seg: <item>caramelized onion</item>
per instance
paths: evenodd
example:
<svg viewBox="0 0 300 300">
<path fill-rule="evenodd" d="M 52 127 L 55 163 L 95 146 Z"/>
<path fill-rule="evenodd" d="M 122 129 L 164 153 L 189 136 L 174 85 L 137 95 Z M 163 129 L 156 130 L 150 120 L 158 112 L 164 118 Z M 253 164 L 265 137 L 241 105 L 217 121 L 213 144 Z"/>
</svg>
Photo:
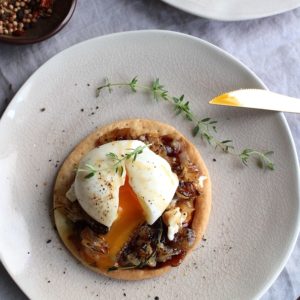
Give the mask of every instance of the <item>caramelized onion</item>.
<svg viewBox="0 0 300 300">
<path fill-rule="evenodd" d="M 181 253 L 181 250 L 174 248 L 171 247 L 162 243 L 159 243 L 157 246 L 156 258 L 157 262 L 161 262 L 159 263 L 165 262 L 171 259 L 172 259 L 172 257 Z"/>
<path fill-rule="evenodd" d="M 103 254 L 107 254 L 108 252 L 108 245 L 103 236 L 95 234 L 92 230 L 87 227 L 86 228 L 82 230 L 80 234 L 81 240 L 81 245 L 88 250 L 96 255 Z"/>
<path fill-rule="evenodd" d="M 186 251 L 191 248 L 195 241 L 195 237 L 196 238 L 194 230 L 191 230 L 193 229 L 187 227 L 183 227 L 175 236 L 174 240 L 170 242 L 170 246 L 171 244 L 172 248 L 176 248 L 182 250 L 182 251 Z"/>
<path fill-rule="evenodd" d="M 191 182 L 181 181 L 183 180 L 179 181 L 179 185 L 177 190 L 176 192 L 177 196 L 183 198 L 188 199 L 193 198 L 199 196 L 199 192 L 197 188 L 195 186 L 193 182 Z"/>
</svg>

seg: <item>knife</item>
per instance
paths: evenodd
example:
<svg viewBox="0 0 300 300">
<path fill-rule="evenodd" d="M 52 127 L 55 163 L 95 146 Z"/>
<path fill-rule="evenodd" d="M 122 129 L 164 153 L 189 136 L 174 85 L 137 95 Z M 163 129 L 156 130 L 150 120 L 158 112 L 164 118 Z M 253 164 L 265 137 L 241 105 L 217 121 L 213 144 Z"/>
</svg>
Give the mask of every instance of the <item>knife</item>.
<svg viewBox="0 0 300 300">
<path fill-rule="evenodd" d="M 287 112 L 300 113 L 300 99 L 298 99 L 265 90 L 257 89 L 243 89 L 239 90 L 226 93 L 222 94 L 212 99 L 209 103 L 211 104 L 228 106 L 241 107 L 269 110 Z"/>
</svg>

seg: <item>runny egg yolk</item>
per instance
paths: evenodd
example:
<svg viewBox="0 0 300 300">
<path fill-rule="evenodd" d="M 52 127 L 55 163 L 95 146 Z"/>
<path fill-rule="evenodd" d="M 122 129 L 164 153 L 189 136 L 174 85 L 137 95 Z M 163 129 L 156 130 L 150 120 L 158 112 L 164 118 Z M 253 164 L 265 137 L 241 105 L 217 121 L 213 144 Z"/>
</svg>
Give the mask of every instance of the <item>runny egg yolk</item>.
<svg viewBox="0 0 300 300">
<path fill-rule="evenodd" d="M 145 221 L 145 216 L 144 216 L 142 208 L 136 195 L 129 184 L 128 177 L 126 177 L 125 184 L 120 187 L 119 194 L 119 205 L 118 216 L 112 225 L 108 233 L 104 237 L 108 244 L 109 250 L 107 255 L 101 255 L 97 263 L 98 267 L 107 269 L 115 264 L 118 253 L 129 239 L 137 226 Z"/>
</svg>

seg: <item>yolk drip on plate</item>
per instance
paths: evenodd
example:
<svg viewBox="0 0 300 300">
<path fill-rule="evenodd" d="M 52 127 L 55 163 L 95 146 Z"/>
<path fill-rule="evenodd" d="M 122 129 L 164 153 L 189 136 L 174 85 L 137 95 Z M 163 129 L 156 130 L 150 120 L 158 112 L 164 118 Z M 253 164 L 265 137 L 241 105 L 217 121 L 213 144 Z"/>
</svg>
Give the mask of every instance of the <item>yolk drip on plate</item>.
<svg viewBox="0 0 300 300">
<path fill-rule="evenodd" d="M 133 191 L 128 181 L 128 177 L 126 177 L 125 185 L 121 186 L 119 192 L 119 205 L 118 216 L 112 225 L 108 233 L 104 237 L 107 242 L 109 247 L 109 251 L 107 255 L 101 255 L 99 260 L 97 262 L 98 267 L 106 269 L 114 265 L 117 255 L 124 245 L 130 238 L 132 234 L 137 226 L 145 221 L 145 219 L 142 208 L 136 195 Z"/>
</svg>

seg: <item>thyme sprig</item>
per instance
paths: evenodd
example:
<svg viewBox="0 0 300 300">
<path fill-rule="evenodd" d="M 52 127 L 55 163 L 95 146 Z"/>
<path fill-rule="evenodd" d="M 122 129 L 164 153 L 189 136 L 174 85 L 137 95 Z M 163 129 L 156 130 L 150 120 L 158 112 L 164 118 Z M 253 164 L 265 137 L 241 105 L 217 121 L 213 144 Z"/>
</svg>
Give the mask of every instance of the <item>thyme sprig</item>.
<svg viewBox="0 0 300 300">
<path fill-rule="evenodd" d="M 158 78 L 153 81 L 150 85 L 140 85 L 136 75 L 130 82 L 112 83 L 106 78 L 105 84 L 97 88 L 96 95 L 98 98 L 102 90 L 107 89 L 111 93 L 114 87 L 129 87 L 131 91 L 135 93 L 139 90 L 142 90 L 150 92 L 156 102 L 163 101 L 171 103 L 173 105 L 176 115 L 183 115 L 189 122 L 193 123 L 192 133 L 194 137 L 198 136 L 216 149 L 220 149 L 222 151 L 233 155 L 240 159 L 243 164 L 247 165 L 251 158 L 257 158 L 258 166 L 264 169 L 273 170 L 275 165 L 269 156 L 274 153 L 271 151 L 262 151 L 246 148 L 240 151 L 236 151 L 232 139 L 227 139 L 221 140 L 216 137 L 217 129 L 217 121 L 210 118 L 198 119 L 192 111 L 188 100 L 187 102 L 184 95 L 177 97 L 171 96 L 165 88 L 160 82 Z"/>
<path fill-rule="evenodd" d="M 273 151 L 261 152 L 251 149 L 244 149 L 239 155 L 240 159 L 242 160 L 243 164 L 247 165 L 248 163 L 249 158 L 252 156 L 256 156 L 258 159 L 258 165 L 259 167 L 264 169 L 266 168 L 272 170 L 276 169 L 275 168 L 275 166 L 271 159 L 267 156 L 274 154 L 274 152 Z"/>
<path fill-rule="evenodd" d="M 139 146 L 134 149 L 127 149 L 132 151 L 126 153 L 123 155 L 119 156 L 116 154 L 112 152 L 107 153 L 106 156 L 107 158 L 111 159 L 114 163 L 113 167 L 115 168 L 116 173 L 117 173 L 121 176 L 123 175 L 124 169 L 123 165 L 122 164 L 123 161 L 132 159 L 133 163 L 135 161 L 138 155 L 142 153 L 144 149 L 152 145 L 150 144 L 147 145 Z"/>
<path fill-rule="evenodd" d="M 114 169 L 115 167 L 115 172 L 122 176 L 124 171 L 124 168 L 122 164 L 123 161 L 126 160 L 132 159 L 132 161 L 135 161 L 138 155 L 142 153 L 144 149 L 149 147 L 152 145 L 151 144 L 140 146 L 139 146 L 133 149 L 126 149 L 131 151 L 126 153 L 125 154 L 120 156 L 120 157 L 116 154 L 112 152 L 106 153 L 106 157 L 110 159 L 114 162 L 113 167 Z M 88 179 L 94 176 L 99 170 L 100 169 L 91 164 L 86 163 L 84 166 L 86 167 L 84 168 L 75 168 L 75 171 L 80 172 L 87 172 L 89 173 L 83 177 L 86 179 Z"/>
</svg>

